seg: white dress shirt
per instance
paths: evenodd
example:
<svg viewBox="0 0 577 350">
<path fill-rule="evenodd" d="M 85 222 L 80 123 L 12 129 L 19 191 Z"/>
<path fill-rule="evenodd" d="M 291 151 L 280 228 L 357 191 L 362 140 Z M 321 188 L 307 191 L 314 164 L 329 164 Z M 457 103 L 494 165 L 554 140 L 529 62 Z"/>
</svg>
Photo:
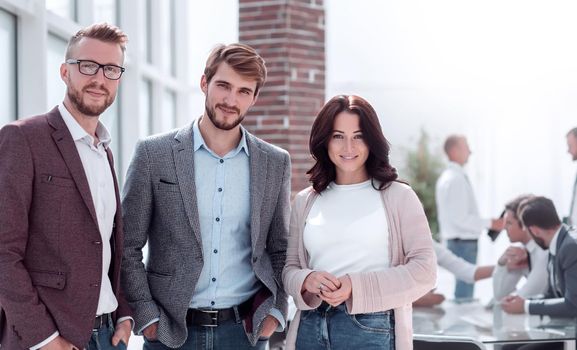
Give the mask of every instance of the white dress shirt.
<svg viewBox="0 0 577 350">
<path fill-rule="evenodd" d="M 548 250 L 549 253 L 553 258 L 556 254 L 556 250 L 558 237 L 562 227 L 561 225 L 554 235 L 549 245 L 549 249 Z M 553 273 L 548 273 L 548 277 L 549 281 L 547 286 L 549 286 L 549 284 L 552 288 L 555 288 L 555 280 L 554 273 L 555 273 L 552 268 L 551 271 Z M 524 309 L 525 313 L 529 314 L 529 306 L 531 302 L 531 300 L 529 299 L 525 299 L 524 305 Z"/>
<path fill-rule="evenodd" d="M 577 174 L 576 176 L 573 188 L 572 197 L 569 215 L 569 225 L 573 226 L 577 226 Z"/>
<path fill-rule="evenodd" d="M 457 279 L 461 280 L 468 283 L 475 283 L 475 278 L 474 278 L 477 266 L 457 256 L 453 253 L 447 248 L 438 242 L 434 242 L 434 247 L 437 258 L 438 265 L 446 269 L 450 272 L 455 275 Z"/>
<path fill-rule="evenodd" d="M 436 184 L 436 200 L 439 224 L 441 236 L 444 240 L 455 239 L 462 239 L 473 240 L 477 239 L 482 231 L 490 226 L 492 220 L 481 218 L 479 214 L 476 201 L 472 187 L 462 166 L 454 162 L 450 162 L 447 168 L 440 176 Z"/>
<path fill-rule="evenodd" d="M 497 264 L 493 273 L 493 290 L 495 299 L 500 300 L 506 296 L 512 294 L 518 295 L 526 299 L 540 294 L 544 294 L 547 290 L 548 284 L 548 273 L 547 269 L 548 257 L 548 252 L 542 249 L 531 239 L 524 247 L 528 252 L 531 264 L 531 269 L 527 268 L 509 271 L 506 265 L 502 266 Z M 518 283 L 524 276 L 527 281 L 519 288 L 517 288 Z"/>
</svg>

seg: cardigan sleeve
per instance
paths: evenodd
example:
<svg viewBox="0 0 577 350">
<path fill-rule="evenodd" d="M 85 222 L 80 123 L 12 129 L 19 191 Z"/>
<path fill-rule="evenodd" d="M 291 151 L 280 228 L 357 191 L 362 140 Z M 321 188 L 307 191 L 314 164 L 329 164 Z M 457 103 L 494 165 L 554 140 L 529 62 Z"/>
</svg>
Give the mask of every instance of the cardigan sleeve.
<svg viewBox="0 0 577 350">
<path fill-rule="evenodd" d="M 304 225 L 304 213 L 310 191 L 304 190 L 296 196 L 292 206 L 288 240 L 287 254 L 286 263 L 282 275 L 283 284 L 286 292 L 292 297 L 297 308 L 301 310 L 308 310 L 316 308 L 321 304 L 322 300 L 315 295 L 309 294 L 307 291 L 304 298 L 301 291 L 304 281 L 309 274 L 314 271 L 304 265 L 304 255 L 302 240 L 302 232 Z"/>
<path fill-rule="evenodd" d="M 367 313 L 391 309 L 410 304 L 432 289 L 436 281 L 436 260 L 429 226 L 421 203 L 412 189 L 405 185 L 394 183 L 387 191 L 391 191 L 385 203 L 390 230 L 390 234 L 399 239 L 392 239 L 392 250 L 398 249 L 394 254 L 400 254 L 402 259 L 398 265 L 389 267 L 379 271 L 355 273 L 349 274 L 352 284 L 352 295 L 347 302 L 347 308 L 351 314 Z"/>
</svg>

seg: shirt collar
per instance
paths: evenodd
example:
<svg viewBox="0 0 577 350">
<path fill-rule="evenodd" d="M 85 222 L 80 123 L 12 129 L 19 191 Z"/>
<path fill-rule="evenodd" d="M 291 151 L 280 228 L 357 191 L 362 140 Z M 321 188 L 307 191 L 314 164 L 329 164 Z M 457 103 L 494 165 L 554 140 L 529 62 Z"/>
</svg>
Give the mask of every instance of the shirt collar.
<svg viewBox="0 0 577 350">
<path fill-rule="evenodd" d="M 554 235 L 550 243 L 549 250 L 550 254 L 554 256 L 556 255 L 557 243 L 558 237 L 561 230 L 563 226 L 561 225 L 557 231 Z"/>
<path fill-rule="evenodd" d="M 535 250 L 539 248 L 540 249 L 536 243 L 533 239 L 530 239 L 526 245 L 525 244 L 525 249 L 529 252 L 531 253 L 535 251 Z"/>
<path fill-rule="evenodd" d="M 464 173 L 464 167 L 459 164 L 455 162 L 449 160 L 448 167 L 460 171 L 458 172 Z"/>
<path fill-rule="evenodd" d="M 84 139 L 88 141 L 92 144 L 95 142 L 92 136 L 88 134 L 71 114 L 63 103 L 58 105 L 58 109 L 74 141 L 78 141 Z M 100 142 L 106 149 L 111 142 L 111 137 L 109 132 L 102 122 L 98 121 L 96 132 L 98 136 Z"/>
<path fill-rule="evenodd" d="M 193 149 L 195 152 L 202 147 L 208 151 L 212 154 L 219 158 L 207 145 L 200 131 L 199 126 L 199 122 L 202 117 L 198 117 L 193 123 Z M 245 129 L 241 126 L 240 128 L 241 132 L 241 138 L 237 147 L 229 152 L 225 157 L 233 157 L 237 154 L 242 150 L 249 156 L 249 152 L 247 143 L 246 138 L 246 133 Z"/>
</svg>

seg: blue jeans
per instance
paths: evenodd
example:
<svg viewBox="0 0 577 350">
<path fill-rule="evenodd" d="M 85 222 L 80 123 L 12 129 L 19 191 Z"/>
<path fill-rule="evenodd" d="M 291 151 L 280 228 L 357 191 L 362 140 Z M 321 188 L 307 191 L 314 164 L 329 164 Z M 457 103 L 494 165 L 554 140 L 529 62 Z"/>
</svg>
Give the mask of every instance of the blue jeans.
<svg viewBox="0 0 577 350">
<path fill-rule="evenodd" d="M 240 321 L 230 320 L 221 323 L 216 327 L 188 326 L 188 336 L 184 344 L 176 349 L 185 350 L 234 350 L 238 349 L 265 350 L 269 339 L 260 339 L 254 347 L 250 343 L 244 331 L 243 325 Z M 144 342 L 143 350 L 174 350 L 157 341 L 150 341 L 145 338 Z"/>
<path fill-rule="evenodd" d="M 473 264 L 476 264 L 477 258 L 478 244 L 477 240 L 467 240 L 451 239 L 447 241 L 447 248 L 457 256 L 462 258 L 467 261 Z M 456 281 L 455 291 L 454 295 L 455 299 L 472 299 L 474 292 L 474 284 L 467 283 L 460 280 Z"/>
<path fill-rule="evenodd" d="M 394 311 L 390 310 L 381 312 L 351 315 L 346 310 L 345 303 L 333 308 L 324 302 L 319 308 L 302 312 L 297 336 L 296 345 L 296 350 L 361 350 L 368 350 L 372 349 L 379 350 L 395 350 L 395 337 L 394 332 L 395 328 Z"/>
<path fill-rule="evenodd" d="M 126 350 L 127 346 L 121 340 L 117 346 L 113 346 L 111 341 L 114 333 L 115 328 L 113 324 L 111 319 L 109 319 L 108 325 L 104 325 L 97 330 L 93 330 L 92 335 L 88 344 L 84 347 L 88 350 Z"/>
</svg>

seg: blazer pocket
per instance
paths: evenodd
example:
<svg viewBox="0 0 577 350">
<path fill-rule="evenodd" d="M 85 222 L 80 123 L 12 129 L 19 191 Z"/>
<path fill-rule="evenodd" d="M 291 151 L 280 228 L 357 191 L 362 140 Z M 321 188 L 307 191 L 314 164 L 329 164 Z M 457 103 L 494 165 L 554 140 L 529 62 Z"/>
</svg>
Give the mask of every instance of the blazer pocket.
<svg viewBox="0 0 577 350">
<path fill-rule="evenodd" d="M 157 189 L 160 191 L 176 192 L 180 192 L 179 184 L 166 181 L 167 180 L 160 179 L 158 183 L 157 184 Z"/>
<path fill-rule="evenodd" d="M 47 174 L 42 174 L 41 177 L 41 182 L 43 183 L 64 187 L 75 187 L 75 183 L 72 179 L 68 178 L 54 176 Z"/>
<path fill-rule="evenodd" d="M 52 288 L 60 290 L 63 290 L 66 284 L 66 275 L 62 272 L 40 271 L 30 271 L 29 274 L 31 278 L 33 286 L 39 286 Z"/>
</svg>

